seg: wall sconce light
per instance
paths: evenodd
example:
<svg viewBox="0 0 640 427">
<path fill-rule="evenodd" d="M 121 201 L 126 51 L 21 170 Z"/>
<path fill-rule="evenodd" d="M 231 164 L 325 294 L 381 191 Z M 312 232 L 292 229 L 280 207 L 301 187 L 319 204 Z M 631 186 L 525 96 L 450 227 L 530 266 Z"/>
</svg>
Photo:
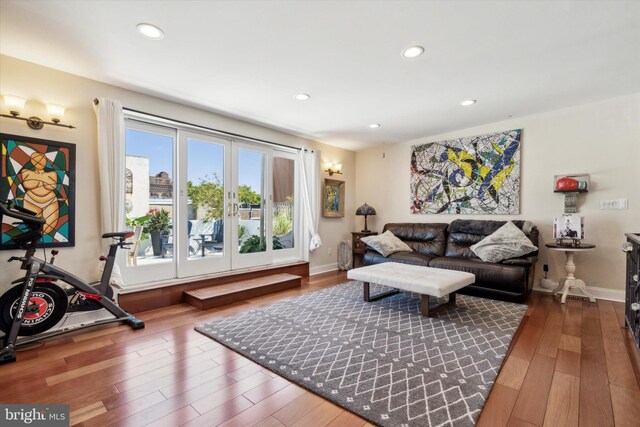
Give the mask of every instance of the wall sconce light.
<svg viewBox="0 0 640 427">
<path fill-rule="evenodd" d="M 325 167 L 324 171 L 328 173 L 330 177 L 334 174 L 342 174 L 341 170 L 342 168 L 342 164 L 340 163 L 327 162 L 326 164 L 325 162 Z"/>
<path fill-rule="evenodd" d="M 51 121 L 45 121 L 36 116 L 27 117 L 22 117 L 20 114 L 24 107 L 25 103 L 25 99 L 14 95 L 3 95 L 5 104 L 8 109 L 10 114 L 0 114 L 1 117 L 22 120 L 26 122 L 31 129 L 38 130 L 43 128 L 45 124 L 50 125 L 70 128 L 71 129 L 76 128 L 73 126 L 60 123 L 60 119 L 64 116 L 65 108 L 61 106 L 53 104 L 47 104 L 47 108 L 48 112 L 51 116 Z"/>
</svg>

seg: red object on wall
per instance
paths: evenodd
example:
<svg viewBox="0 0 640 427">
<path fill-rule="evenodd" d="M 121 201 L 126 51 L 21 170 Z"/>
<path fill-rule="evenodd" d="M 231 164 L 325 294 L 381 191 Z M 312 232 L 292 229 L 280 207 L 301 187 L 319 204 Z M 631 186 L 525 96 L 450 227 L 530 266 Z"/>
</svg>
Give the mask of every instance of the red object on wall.
<svg viewBox="0 0 640 427">
<path fill-rule="evenodd" d="M 566 192 L 573 191 L 577 191 L 578 189 L 578 181 L 572 178 L 566 177 L 557 180 L 556 185 L 556 191 L 562 191 Z"/>
</svg>

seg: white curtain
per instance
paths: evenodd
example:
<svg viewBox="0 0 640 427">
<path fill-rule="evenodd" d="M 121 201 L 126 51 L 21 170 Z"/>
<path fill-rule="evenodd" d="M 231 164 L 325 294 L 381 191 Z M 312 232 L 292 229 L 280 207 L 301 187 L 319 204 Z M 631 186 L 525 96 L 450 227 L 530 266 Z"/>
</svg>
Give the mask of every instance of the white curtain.
<svg viewBox="0 0 640 427">
<path fill-rule="evenodd" d="M 302 218 L 303 222 L 304 237 L 303 242 L 303 259 L 309 262 L 309 254 L 321 246 L 322 242 L 317 232 L 319 217 L 319 181 L 320 155 L 319 151 L 308 151 L 304 149 L 300 149 L 299 154 L 299 169 L 301 173 L 300 181 L 303 204 L 303 214 Z"/>
<path fill-rule="evenodd" d="M 123 216 L 124 208 L 124 198 L 122 192 L 124 188 L 125 170 L 124 158 L 125 142 L 125 126 L 121 101 L 101 98 L 94 101 L 94 109 L 97 117 L 98 139 L 98 162 L 100 183 L 102 214 L 102 232 L 122 231 L 125 225 Z"/>
</svg>

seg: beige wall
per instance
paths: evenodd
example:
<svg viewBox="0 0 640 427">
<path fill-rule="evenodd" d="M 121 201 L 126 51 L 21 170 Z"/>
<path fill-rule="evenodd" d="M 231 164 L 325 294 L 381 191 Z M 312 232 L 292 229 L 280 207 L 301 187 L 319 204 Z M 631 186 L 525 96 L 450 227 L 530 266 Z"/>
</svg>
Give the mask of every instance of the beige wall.
<svg viewBox="0 0 640 427">
<path fill-rule="evenodd" d="M 98 97 L 118 99 L 128 108 L 239 134 L 296 147 L 301 146 L 320 150 L 328 156 L 343 163 L 345 172 L 341 177 L 347 184 L 346 214 L 344 218 L 337 219 L 321 218 L 319 230 L 325 245 L 311 255 L 311 270 L 318 271 L 335 268 L 338 241 L 350 238 L 350 232 L 354 227 L 355 196 L 353 186 L 355 174 L 355 153 L 326 145 L 274 130 L 147 95 L 25 62 L 6 56 L 0 56 L 0 94 L 14 94 L 27 99 L 24 115 L 47 117 L 43 102 L 56 103 L 67 107 L 63 123 L 73 124 L 77 129 L 70 129 L 46 126 L 40 131 L 30 130 L 23 121 L 0 118 L 0 132 L 65 142 L 76 144 L 76 246 L 72 248 L 61 248 L 57 263 L 84 278 L 95 279 L 100 251 L 100 221 L 99 182 L 97 174 L 97 155 L 96 122 L 91 100 Z M 5 263 L 9 256 L 18 255 L 18 251 L 0 251 L 0 291 L 7 288 L 7 283 L 21 275 L 17 263 Z M 0 109 L 5 112 L 4 104 L 0 104 Z M 333 255 L 328 254 L 330 247 Z"/>
<path fill-rule="evenodd" d="M 589 173 L 591 185 L 588 193 L 579 196 L 578 208 L 585 221 L 585 241 L 597 244 L 596 250 L 576 255 L 577 274 L 590 286 L 620 290 L 624 289 L 625 258 L 619 247 L 624 240 L 624 232 L 640 232 L 640 95 L 632 95 L 561 110 L 519 118 L 393 145 L 385 145 L 356 153 L 357 178 L 356 183 L 357 197 L 375 207 L 378 215 L 370 219 L 370 228 L 380 231 L 386 222 L 450 222 L 457 218 L 506 219 L 527 219 L 533 221 L 541 231 L 541 247 L 537 278 L 541 277 L 542 264 L 549 264 L 551 278 L 558 279 L 563 272 L 564 256 L 559 252 L 550 253 L 543 245 L 552 241 L 552 218 L 563 212 L 563 196 L 553 192 L 553 175 L 559 174 Z M 432 215 L 410 214 L 409 171 L 410 146 L 420 144 L 517 128 L 522 128 L 521 169 L 521 214 L 512 216 Z M 599 204 L 602 199 L 628 198 L 628 210 L 599 210 Z M 472 108 L 482 108 L 480 103 Z"/>
</svg>

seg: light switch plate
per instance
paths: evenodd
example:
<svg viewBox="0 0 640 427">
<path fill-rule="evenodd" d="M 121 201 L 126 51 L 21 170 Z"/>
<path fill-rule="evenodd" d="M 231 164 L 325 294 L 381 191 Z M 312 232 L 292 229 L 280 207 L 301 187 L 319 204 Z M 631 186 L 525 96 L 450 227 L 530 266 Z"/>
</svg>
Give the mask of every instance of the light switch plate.
<svg viewBox="0 0 640 427">
<path fill-rule="evenodd" d="M 620 199 L 600 200 L 600 210 L 621 210 L 628 209 L 628 199 L 624 198 Z"/>
</svg>

